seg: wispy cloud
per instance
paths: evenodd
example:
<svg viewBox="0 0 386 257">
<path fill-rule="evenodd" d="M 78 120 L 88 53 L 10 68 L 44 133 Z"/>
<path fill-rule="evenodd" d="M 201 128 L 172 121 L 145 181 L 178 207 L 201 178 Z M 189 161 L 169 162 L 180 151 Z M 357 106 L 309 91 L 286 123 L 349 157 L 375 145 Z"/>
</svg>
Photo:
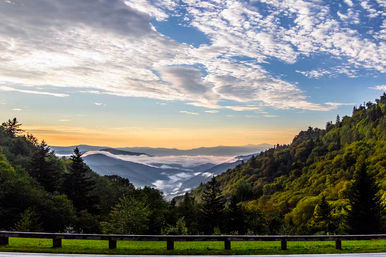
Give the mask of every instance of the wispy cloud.
<svg viewBox="0 0 386 257">
<path fill-rule="evenodd" d="M 93 103 L 97 106 L 106 106 L 106 104 L 98 102 Z"/>
<path fill-rule="evenodd" d="M 190 115 L 197 116 L 199 115 L 199 113 L 187 111 L 181 110 L 183 111 L 178 111 L 181 113 Z"/>
<path fill-rule="evenodd" d="M 46 95 L 58 97 L 67 97 L 68 95 L 69 94 L 56 93 L 41 91 L 32 90 L 20 89 L 10 87 L 6 86 L 0 86 L 0 91 L 12 92 L 16 92 L 28 94 Z"/>
<path fill-rule="evenodd" d="M 275 115 L 266 114 L 262 116 L 265 116 L 263 117 L 270 118 L 275 118 L 279 116 Z"/>
<path fill-rule="evenodd" d="M 11 110 L 16 111 L 22 111 L 22 109 L 20 108 L 14 108 Z"/>
<path fill-rule="evenodd" d="M 378 85 L 374 87 L 371 87 L 371 89 L 377 90 L 386 91 L 386 85 Z"/>
<path fill-rule="evenodd" d="M 217 110 L 206 110 L 205 112 L 207 113 L 214 114 L 220 112 Z"/>
</svg>

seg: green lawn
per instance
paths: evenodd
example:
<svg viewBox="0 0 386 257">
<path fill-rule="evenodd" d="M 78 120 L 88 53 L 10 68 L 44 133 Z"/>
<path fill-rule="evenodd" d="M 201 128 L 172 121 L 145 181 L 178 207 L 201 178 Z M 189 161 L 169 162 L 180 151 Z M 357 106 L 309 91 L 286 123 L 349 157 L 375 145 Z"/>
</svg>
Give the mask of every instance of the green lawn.
<svg viewBox="0 0 386 257">
<path fill-rule="evenodd" d="M 279 254 L 322 253 L 375 252 L 386 252 L 386 240 L 354 241 L 342 241 L 342 250 L 335 250 L 335 242 L 288 242 L 288 250 L 284 251 L 280 249 L 280 241 L 274 242 L 231 242 L 232 250 L 224 250 L 224 242 L 175 242 L 175 250 L 170 251 L 166 250 L 166 242 L 159 242 L 117 241 L 117 249 L 108 250 L 108 241 L 92 240 L 63 240 L 62 248 L 52 248 L 52 240 L 46 239 L 36 239 L 10 238 L 9 246 L 0 246 L 0 251 L 44 252 L 77 253 L 123 254 L 195 254 L 199 255 L 214 254 Z"/>
</svg>

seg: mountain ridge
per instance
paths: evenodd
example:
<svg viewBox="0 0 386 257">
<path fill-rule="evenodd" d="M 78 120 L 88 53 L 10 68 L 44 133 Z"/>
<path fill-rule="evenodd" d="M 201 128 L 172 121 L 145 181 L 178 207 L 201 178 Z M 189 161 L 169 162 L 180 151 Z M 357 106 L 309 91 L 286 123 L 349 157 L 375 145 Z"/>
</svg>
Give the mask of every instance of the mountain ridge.
<svg viewBox="0 0 386 257">
<path fill-rule="evenodd" d="M 207 147 L 203 147 L 188 149 L 167 148 L 151 147 L 115 147 L 117 148 L 102 146 L 83 145 L 63 146 L 50 146 L 57 154 L 66 155 L 71 154 L 74 148 L 77 147 L 83 152 L 91 151 L 95 151 L 103 149 L 112 149 L 140 153 L 157 156 L 174 155 L 213 155 L 218 156 L 225 155 L 234 156 L 251 154 L 259 152 L 263 149 L 271 147 L 272 145 L 264 143 L 263 144 L 239 146 L 223 146 Z"/>
<path fill-rule="evenodd" d="M 244 208 L 259 210 L 266 220 L 266 229 L 274 233 L 279 233 L 283 229 L 294 229 L 289 233 L 306 234 L 314 233 L 317 231 L 315 216 L 316 208 L 324 196 L 331 209 L 331 225 L 326 232 L 333 233 L 343 233 L 347 230 L 344 221 L 350 207 L 349 202 L 350 189 L 353 183 L 353 177 L 356 172 L 364 167 L 370 175 L 374 177 L 380 189 L 379 193 L 383 205 L 386 206 L 386 93 L 373 103 L 369 102 L 358 107 L 354 107 L 352 116 L 337 117 L 335 124 L 327 121 L 325 130 L 311 127 L 295 136 L 291 144 L 285 145 L 278 145 L 257 155 L 246 162 L 220 175 L 216 179 L 220 185 L 222 195 L 229 201 L 234 201 Z M 194 191 L 196 200 L 200 200 L 206 185 L 202 185 Z"/>
</svg>

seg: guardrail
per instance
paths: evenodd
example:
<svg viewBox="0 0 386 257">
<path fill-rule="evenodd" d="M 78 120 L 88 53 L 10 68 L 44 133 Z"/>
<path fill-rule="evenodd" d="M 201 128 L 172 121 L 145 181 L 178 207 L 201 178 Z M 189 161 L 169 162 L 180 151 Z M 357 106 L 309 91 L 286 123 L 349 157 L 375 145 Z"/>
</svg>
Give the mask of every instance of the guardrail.
<svg viewBox="0 0 386 257">
<path fill-rule="evenodd" d="M 9 237 L 28 238 L 53 239 L 53 248 L 62 247 L 62 239 L 104 240 L 108 240 L 110 249 L 114 249 L 117 248 L 117 240 L 134 241 L 167 241 L 167 250 L 174 250 L 174 241 L 223 241 L 225 249 L 227 250 L 231 249 L 231 241 L 281 241 L 281 250 L 287 250 L 287 241 L 335 241 L 335 245 L 336 249 L 341 249 L 343 240 L 386 240 L 386 234 L 354 235 L 272 235 L 261 235 L 257 236 L 239 235 L 129 235 L 107 234 L 79 234 L 57 233 L 29 232 L 0 231 L 0 245 L 9 245 Z"/>
</svg>

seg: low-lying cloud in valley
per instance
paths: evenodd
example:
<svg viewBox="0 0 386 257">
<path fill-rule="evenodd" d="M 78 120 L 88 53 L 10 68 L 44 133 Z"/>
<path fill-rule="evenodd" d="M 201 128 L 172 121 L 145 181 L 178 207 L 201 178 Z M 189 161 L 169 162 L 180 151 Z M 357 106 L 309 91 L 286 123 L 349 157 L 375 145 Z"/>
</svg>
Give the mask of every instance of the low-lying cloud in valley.
<svg viewBox="0 0 386 257">
<path fill-rule="evenodd" d="M 189 167 L 199 166 L 198 165 L 210 163 L 215 164 L 236 162 L 236 157 L 232 156 L 214 156 L 206 155 L 190 156 L 186 155 L 170 156 L 151 156 L 143 154 L 144 155 L 116 155 L 109 152 L 103 151 L 89 151 L 84 154 L 84 157 L 95 154 L 103 154 L 110 157 L 126 161 L 134 162 L 156 167 L 165 168 L 163 169 L 173 168 L 172 164 L 176 164 L 188 170 L 189 170 Z"/>
</svg>

